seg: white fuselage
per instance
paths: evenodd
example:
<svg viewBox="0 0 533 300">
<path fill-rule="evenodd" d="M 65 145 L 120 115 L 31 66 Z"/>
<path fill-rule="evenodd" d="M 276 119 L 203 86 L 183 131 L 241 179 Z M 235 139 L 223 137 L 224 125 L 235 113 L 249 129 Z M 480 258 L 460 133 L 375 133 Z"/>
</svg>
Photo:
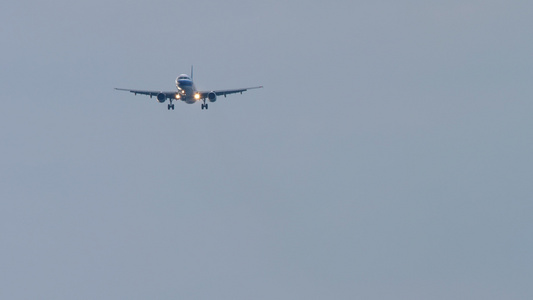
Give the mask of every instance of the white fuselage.
<svg viewBox="0 0 533 300">
<path fill-rule="evenodd" d="M 185 74 L 181 74 L 176 80 L 176 86 L 178 90 L 179 95 L 179 99 L 176 100 L 181 100 L 189 104 L 195 103 L 196 101 L 200 100 L 197 95 L 195 98 L 195 96 L 197 92 L 194 84 L 191 78 L 187 75 Z"/>
</svg>

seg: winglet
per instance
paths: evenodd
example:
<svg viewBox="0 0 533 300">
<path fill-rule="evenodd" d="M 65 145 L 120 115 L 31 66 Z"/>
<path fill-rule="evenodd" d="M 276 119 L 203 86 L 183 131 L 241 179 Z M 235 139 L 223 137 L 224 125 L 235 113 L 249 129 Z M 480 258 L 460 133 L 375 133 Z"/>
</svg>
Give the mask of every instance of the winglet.
<svg viewBox="0 0 533 300">
<path fill-rule="evenodd" d="M 193 80 L 193 65 L 191 65 L 191 72 L 190 77 L 191 75 L 191 80 Z"/>
</svg>

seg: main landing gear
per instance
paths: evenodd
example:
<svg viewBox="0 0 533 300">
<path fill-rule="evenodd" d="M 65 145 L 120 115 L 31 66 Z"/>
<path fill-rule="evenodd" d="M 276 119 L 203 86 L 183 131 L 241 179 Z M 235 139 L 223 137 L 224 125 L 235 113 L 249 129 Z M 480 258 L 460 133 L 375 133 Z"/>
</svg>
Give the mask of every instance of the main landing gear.
<svg viewBox="0 0 533 300">
<path fill-rule="evenodd" d="M 172 100 L 170 100 L 170 104 L 168 104 L 168 110 L 172 109 L 173 111 L 174 109 L 174 104 L 172 104 Z"/>
<path fill-rule="evenodd" d="M 205 109 L 207 110 L 208 109 L 208 105 L 205 100 L 204 98 L 203 102 L 204 102 L 201 107 L 202 110 Z"/>
</svg>

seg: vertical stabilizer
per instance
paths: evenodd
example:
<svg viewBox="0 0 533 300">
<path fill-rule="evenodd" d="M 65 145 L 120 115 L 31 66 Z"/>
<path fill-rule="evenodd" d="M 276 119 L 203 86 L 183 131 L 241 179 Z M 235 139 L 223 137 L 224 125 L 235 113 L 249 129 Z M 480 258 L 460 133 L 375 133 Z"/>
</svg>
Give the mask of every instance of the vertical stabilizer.
<svg viewBox="0 0 533 300">
<path fill-rule="evenodd" d="M 191 70 L 190 77 L 191 75 L 191 80 L 193 80 L 193 65 L 191 65 Z"/>
</svg>

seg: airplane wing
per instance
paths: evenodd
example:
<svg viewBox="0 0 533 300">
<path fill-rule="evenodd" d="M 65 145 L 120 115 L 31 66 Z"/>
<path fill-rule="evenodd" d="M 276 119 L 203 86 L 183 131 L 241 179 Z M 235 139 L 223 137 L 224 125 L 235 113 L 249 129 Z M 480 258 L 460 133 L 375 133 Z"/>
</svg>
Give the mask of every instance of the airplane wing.
<svg viewBox="0 0 533 300">
<path fill-rule="evenodd" d="M 251 87 L 236 89 L 221 90 L 205 91 L 199 91 L 198 93 L 200 94 L 200 98 L 203 99 L 207 98 L 208 94 L 212 92 L 213 92 L 218 96 L 225 96 L 229 94 L 241 93 L 250 89 L 254 89 L 263 88 L 263 86 L 254 86 L 256 87 Z"/>
<path fill-rule="evenodd" d="M 156 96 L 156 98 L 159 94 L 163 94 L 165 95 L 165 99 L 176 99 L 177 91 L 168 92 L 160 91 L 154 91 L 138 90 L 134 90 L 118 88 L 115 88 L 115 90 L 126 91 L 133 93 L 136 95 L 139 94 L 143 95 L 147 95 L 151 97 Z"/>
</svg>

